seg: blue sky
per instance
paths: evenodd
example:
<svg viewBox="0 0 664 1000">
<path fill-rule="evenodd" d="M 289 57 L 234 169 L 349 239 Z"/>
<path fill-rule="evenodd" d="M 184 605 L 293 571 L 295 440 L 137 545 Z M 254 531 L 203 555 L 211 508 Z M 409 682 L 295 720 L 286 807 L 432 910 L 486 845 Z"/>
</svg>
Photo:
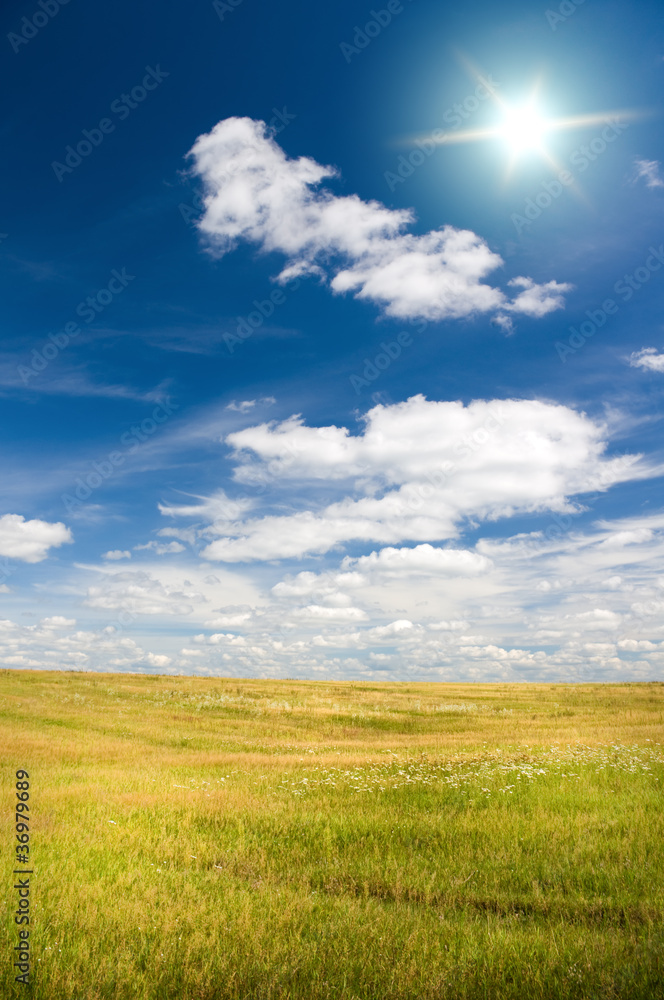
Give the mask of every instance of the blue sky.
<svg viewBox="0 0 664 1000">
<path fill-rule="evenodd" d="M 0 663 L 5 666 L 273 677 L 451 680 L 639 680 L 660 678 L 664 655 L 664 512 L 661 501 L 664 358 L 661 311 L 664 266 L 662 106 L 664 26 L 659 3 L 443 4 L 429 0 L 392 0 L 385 5 L 239 2 L 89 4 L 38 0 L 3 5 L 4 172 L 0 240 L 5 311 L 0 359 L 0 410 L 3 422 L 0 500 Z"/>
</svg>

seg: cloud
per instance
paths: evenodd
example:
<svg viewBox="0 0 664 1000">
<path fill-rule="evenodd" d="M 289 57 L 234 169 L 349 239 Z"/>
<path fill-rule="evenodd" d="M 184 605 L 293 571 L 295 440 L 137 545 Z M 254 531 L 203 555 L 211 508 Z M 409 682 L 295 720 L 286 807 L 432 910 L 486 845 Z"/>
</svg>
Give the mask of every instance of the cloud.
<svg viewBox="0 0 664 1000">
<path fill-rule="evenodd" d="M 40 625 L 45 629 L 61 629 L 74 627 L 76 624 L 76 619 L 69 619 L 62 616 L 54 616 L 41 620 Z"/>
<path fill-rule="evenodd" d="M 238 499 L 232 499 L 228 497 L 224 490 L 218 490 L 213 496 L 209 497 L 190 495 L 201 503 L 184 505 L 159 504 L 158 508 L 163 515 L 173 517 L 187 517 L 192 516 L 204 521 L 235 520 L 241 517 L 253 505 L 253 501 L 248 498 Z M 159 535 L 167 535 L 167 529 L 162 529 Z"/>
<path fill-rule="evenodd" d="M 653 529 L 642 527 L 629 530 L 624 530 L 616 532 L 605 539 L 600 544 L 602 548 L 621 548 L 626 545 L 639 544 L 643 544 L 649 542 L 653 539 Z"/>
<path fill-rule="evenodd" d="M 11 621 L 0 621 L 0 664 L 6 667 L 54 670 L 70 669 L 114 671 L 144 669 L 151 666 L 164 667 L 171 662 L 170 657 L 145 651 L 130 637 L 120 634 L 112 626 L 96 631 L 82 630 L 70 631 L 77 624 L 74 620 L 56 616 L 42 620 L 38 625 L 19 625 Z"/>
<path fill-rule="evenodd" d="M 161 614 L 187 616 L 193 613 L 195 606 L 205 602 L 206 598 L 186 581 L 178 586 L 170 585 L 155 579 L 147 572 L 133 572 L 128 571 L 104 575 L 99 585 L 93 585 L 88 588 L 85 604 L 90 607 L 111 610 L 120 610 L 130 614 L 157 615 Z"/>
<path fill-rule="evenodd" d="M 169 625 L 158 650 L 149 651 L 112 627 L 90 633 L 64 613 L 25 627 L 0 620 L 0 664 L 11 667 L 103 669 L 183 670 L 203 675 L 356 679 L 447 680 L 647 680 L 659 678 L 664 657 L 664 514 L 592 522 L 577 509 L 543 518 L 543 530 L 497 538 L 501 528 L 494 526 L 473 546 L 445 548 L 424 543 L 411 547 L 388 546 L 349 557 L 329 557 L 325 570 L 294 572 L 276 583 L 274 566 L 244 572 L 219 569 L 213 577 L 201 565 L 187 569 L 194 583 L 182 579 L 177 569 L 159 561 L 152 575 L 130 570 L 128 566 L 82 567 L 98 575 L 88 599 L 97 620 L 100 607 L 114 610 L 124 629 L 143 629 L 139 616 L 161 613 Z M 262 588 L 251 592 L 245 581 L 260 577 Z M 77 617 L 85 613 L 85 602 L 77 602 Z"/>
<path fill-rule="evenodd" d="M 145 655 L 145 659 L 148 664 L 154 667 L 166 667 L 170 665 L 172 661 L 170 656 L 149 652 Z"/>
<path fill-rule="evenodd" d="M 5 352 L 0 355 L 0 391 L 25 393 L 27 385 L 31 394 L 36 393 L 54 396 L 67 396 L 75 398 L 102 398 L 161 403 L 169 400 L 166 382 L 147 390 L 138 389 L 130 385 L 95 383 L 86 372 L 70 368 L 63 372 L 46 369 L 43 373 L 37 373 L 31 368 L 32 358 Z M 39 377 L 28 376 L 26 380 L 17 373 L 20 366 L 26 369 Z"/>
<path fill-rule="evenodd" d="M 377 640 L 386 639 L 391 639 L 397 636 L 404 635 L 410 635 L 415 628 L 414 624 L 409 620 L 405 619 L 401 619 L 384 626 L 377 626 L 370 630 L 370 637 Z"/>
<path fill-rule="evenodd" d="M 635 180 L 644 179 L 648 188 L 657 188 L 664 187 L 664 181 L 660 175 L 660 163 L 655 161 L 635 159 Z"/>
<path fill-rule="evenodd" d="M 517 277 L 508 282 L 509 286 L 523 289 L 508 308 L 510 311 L 536 317 L 542 317 L 550 312 L 564 307 L 564 301 L 562 293 L 570 289 L 572 285 L 561 285 L 554 281 L 541 285 L 536 284 L 532 279 L 525 277 Z"/>
<path fill-rule="evenodd" d="M 131 559 L 131 552 L 127 550 L 110 550 L 102 555 L 103 559 L 111 561 L 115 561 L 125 559 Z"/>
<path fill-rule="evenodd" d="M 273 405 L 276 401 L 276 397 L 263 397 L 258 400 L 248 400 L 240 401 L 239 403 L 234 400 L 226 406 L 226 409 L 244 414 L 254 408 L 257 404 L 266 406 Z"/>
<path fill-rule="evenodd" d="M 345 558 L 341 568 L 355 568 L 361 572 L 401 576 L 420 574 L 428 575 L 459 576 L 478 576 L 490 571 L 493 564 L 487 557 L 467 550 L 436 548 L 426 543 L 412 548 L 387 548 L 356 559 Z"/>
<path fill-rule="evenodd" d="M 664 373 L 664 353 L 658 353 L 656 348 L 652 347 L 648 347 L 632 353 L 629 358 L 629 362 L 630 366 L 652 371 L 660 373 Z"/>
<path fill-rule="evenodd" d="M 204 623 L 207 628 L 222 628 L 244 626 L 252 619 L 253 609 L 247 605 L 241 605 L 239 606 L 228 606 L 217 609 L 216 616 Z"/>
<path fill-rule="evenodd" d="M 415 220 L 411 210 L 391 210 L 378 201 L 364 201 L 356 195 L 336 196 L 323 182 L 337 177 L 337 171 L 306 157 L 290 160 L 271 136 L 264 122 L 234 117 L 219 122 L 210 133 L 199 136 L 189 154 L 194 170 L 205 186 L 205 212 L 197 224 L 218 254 L 225 254 L 242 242 L 252 243 L 264 251 L 285 255 L 286 263 L 277 279 L 282 282 L 310 274 L 328 282 L 334 293 L 352 292 L 356 298 L 376 304 L 387 316 L 404 319 L 439 320 L 510 311 L 537 317 L 563 306 L 562 294 L 572 286 L 551 281 L 541 286 L 521 276 L 510 283 L 524 289 L 513 301 L 502 291 L 483 281 L 504 263 L 476 233 L 447 226 L 417 236 L 405 230 Z"/>
<path fill-rule="evenodd" d="M 73 542 L 71 531 L 61 522 L 51 523 L 36 519 L 27 521 L 21 515 L 7 514 L 0 517 L 0 555 L 30 563 L 40 562 L 47 558 L 49 549 Z"/>
<path fill-rule="evenodd" d="M 269 513 L 262 517 L 236 504 L 233 517 L 213 519 L 204 536 L 213 539 L 200 553 L 204 559 L 223 562 L 263 561 L 317 554 L 356 540 L 389 546 L 407 542 L 434 542 L 455 538 L 466 519 L 490 520 L 547 510 L 564 511 L 576 509 L 569 499 L 573 494 L 608 489 L 612 484 L 650 474 L 633 456 L 604 459 L 606 428 L 568 407 L 531 400 L 437 402 L 415 396 L 400 404 L 374 406 L 365 416 L 363 432 L 352 436 L 346 427 L 306 427 L 300 417 L 251 427 L 226 436 L 237 462 L 234 478 L 241 483 L 272 481 L 284 490 L 291 482 L 299 482 L 298 505 L 303 506 L 301 484 L 323 481 L 325 498 L 334 490 L 338 497 L 325 505 L 317 505 L 310 487 L 307 507 L 284 515 Z M 162 513 L 211 520 L 218 508 L 215 498 L 203 498 L 201 505 L 163 509 Z M 443 561 L 454 557 L 422 551 L 419 555 Z M 224 507 L 234 504 L 224 495 Z"/>
<path fill-rule="evenodd" d="M 359 621 L 366 620 L 367 614 L 361 609 L 353 607 L 337 608 L 318 605 L 309 605 L 302 608 L 296 609 L 293 613 L 293 617 L 301 619 L 337 621 L 341 622 L 348 621 Z"/>
<path fill-rule="evenodd" d="M 173 554 L 185 551 L 185 546 L 179 542 L 175 541 L 168 543 L 160 543 L 154 540 L 145 544 L 134 546 L 134 551 L 145 550 L 153 551 L 158 555 Z"/>
</svg>

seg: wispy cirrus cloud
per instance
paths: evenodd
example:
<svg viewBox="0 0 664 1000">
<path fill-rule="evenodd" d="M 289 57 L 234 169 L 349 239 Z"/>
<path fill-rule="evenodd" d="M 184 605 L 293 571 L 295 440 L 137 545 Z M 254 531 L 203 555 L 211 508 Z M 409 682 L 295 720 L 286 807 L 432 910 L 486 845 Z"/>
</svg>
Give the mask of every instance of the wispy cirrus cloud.
<svg viewBox="0 0 664 1000">
<path fill-rule="evenodd" d="M 660 172 L 661 166 L 660 161 L 640 159 L 636 159 L 634 165 L 634 180 L 637 181 L 641 179 L 645 181 L 647 187 L 652 189 L 664 187 L 664 181 Z"/>
</svg>

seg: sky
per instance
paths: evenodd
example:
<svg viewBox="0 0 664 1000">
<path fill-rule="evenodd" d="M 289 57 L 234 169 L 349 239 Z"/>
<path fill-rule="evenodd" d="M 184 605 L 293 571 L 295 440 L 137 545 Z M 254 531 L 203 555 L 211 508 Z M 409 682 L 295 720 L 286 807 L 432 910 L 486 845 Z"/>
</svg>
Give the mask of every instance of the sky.
<svg viewBox="0 0 664 1000">
<path fill-rule="evenodd" d="M 215 0 L 83 4 L 80 0 L 5 0 L 2 11 L 3 172 L 0 247 L 4 317 L 0 355 L 0 666 L 233 677 L 419 681 L 640 681 L 661 679 L 664 665 L 664 451 L 662 447 L 664 236 L 664 11 L 658 2 L 442 3 L 438 0 L 391 0 L 387 3 Z"/>
</svg>

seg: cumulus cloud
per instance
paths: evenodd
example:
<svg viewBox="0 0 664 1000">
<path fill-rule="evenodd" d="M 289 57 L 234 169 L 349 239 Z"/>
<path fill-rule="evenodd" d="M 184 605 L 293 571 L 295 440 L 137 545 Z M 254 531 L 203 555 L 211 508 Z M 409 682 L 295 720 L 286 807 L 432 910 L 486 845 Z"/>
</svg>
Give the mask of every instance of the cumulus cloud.
<svg viewBox="0 0 664 1000">
<path fill-rule="evenodd" d="M 659 188 L 664 187 L 664 181 L 660 174 L 660 163 L 657 161 L 641 159 L 635 159 L 635 181 L 644 178 L 647 188 Z"/>
<path fill-rule="evenodd" d="M 71 531 L 61 522 L 51 523 L 36 519 L 27 521 L 21 515 L 7 514 L 0 517 L 0 555 L 30 563 L 40 562 L 47 558 L 49 549 L 73 542 Z"/>
<path fill-rule="evenodd" d="M 287 260 L 277 279 L 283 282 L 304 275 L 314 275 L 328 282 L 334 293 L 352 292 L 356 297 L 376 304 L 389 317 L 434 320 L 466 317 L 484 313 L 504 314 L 511 311 L 537 317 L 563 306 L 562 294 L 572 286 L 551 281 L 541 287 L 525 276 L 513 279 L 512 286 L 524 288 L 513 301 L 505 292 L 483 281 L 504 263 L 476 233 L 447 226 L 418 236 L 406 231 L 415 218 L 410 210 L 391 210 L 378 201 L 364 201 L 356 195 L 338 196 L 322 183 L 337 177 L 337 171 L 305 157 L 290 160 L 270 135 L 264 122 L 234 117 L 219 122 L 210 133 L 199 136 L 189 154 L 205 188 L 205 211 L 197 225 L 220 255 L 231 250 L 241 242 L 250 242 L 265 252 L 280 252 Z"/>
<path fill-rule="evenodd" d="M 41 626 L 46 629 L 60 629 L 71 628 L 76 625 L 76 619 L 69 619 L 62 616 L 53 616 L 43 619 L 40 623 Z"/>
<path fill-rule="evenodd" d="M 336 485 L 337 499 L 323 507 L 309 501 L 308 508 L 283 515 L 248 516 L 249 506 L 234 505 L 234 519 L 216 519 L 204 532 L 213 539 L 200 553 L 205 559 L 224 562 L 284 559 L 320 553 L 352 541 L 366 541 L 391 546 L 407 542 L 436 542 L 456 537 L 465 519 L 492 520 L 526 512 L 575 510 L 568 497 L 578 493 L 608 489 L 612 484 L 648 474 L 634 456 L 605 459 L 606 429 L 572 408 L 533 400 L 438 402 L 415 396 L 402 403 L 376 406 L 365 415 L 363 432 L 352 436 L 346 427 L 307 427 L 300 417 L 255 426 L 227 435 L 237 463 L 234 478 L 240 483 L 264 482 L 268 472 L 272 483 L 325 481 L 327 495 Z M 217 509 L 215 499 L 204 499 L 200 505 L 163 509 L 162 513 L 210 520 Z M 455 557 L 423 551 L 394 558 L 450 560 Z M 465 566 L 486 567 L 464 555 Z M 234 504 L 224 496 L 224 506 Z"/>
<path fill-rule="evenodd" d="M 541 317 L 554 310 L 564 308 L 564 301 L 562 293 L 570 289 L 571 285 L 561 285 L 554 281 L 539 285 L 529 278 L 523 277 L 517 277 L 508 282 L 509 286 L 523 289 L 514 300 L 509 309 L 514 312 L 536 317 Z"/>
<path fill-rule="evenodd" d="M 147 572 L 132 572 L 128 571 L 105 575 L 100 584 L 88 587 L 85 604 L 91 607 L 109 610 L 119 610 L 134 614 L 160 615 L 167 614 L 187 616 L 193 613 L 195 606 L 206 602 L 206 598 L 185 581 L 179 586 L 169 585 L 155 579 Z"/>
<path fill-rule="evenodd" d="M 131 552 L 127 550 L 110 550 L 103 554 L 102 557 L 103 559 L 111 561 L 118 561 L 124 559 L 131 559 Z"/>
<path fill-rule="evenodd" d="M 495 526 L 472 548 L 444 548 L 425 543 L 411 547 L 387 546 L 361 556 L 330 558 L 322 572 L 294 572 L 275 584 L 271 565 L 244 575 L 262 577 L 263 592 L 242 593 L 243 577 L 237 570 L 222 588 L 219 578 L 231 577 L 226 569 L 211 577 L 201 566 L 189 570 L 195 585 L 180 579 L 175 568 L 159 564 L 162 581 L 123 566 L 89 567 L 101 577 L 90 597 L 96 619 L 99 606 L 131 612 L 120 633 L 111 627 L 92 633 L 77 625 L 73 617 L 54 615 L 27 627 L 0 620 L 0 664 L 11 667 L 103 669 L 185 670 L 203 675 L 373 679 L 389 676 L 404 680 L 646 680 L 659 678 L 664 657 L 664 513 L 610 521 L 575 520 L 576 512 L 543 519 L 555 529 L 536 532 L 544 544 L 523 549 L 523 535 L 497 538 Z M 143 650 L 124 630 L 141 627 L 137 616 L 162 612 L 172 625 L 155 651 Z M 224 593 L 245 603 L 225 603 Z"/>
<path fill-rule="evenodd" d="M 145 660 L 150 666 L 157 667 L 166 667 L 170 665 L 172 661 L 171 657 L 161 654 L 155 654 L 149 651 L 145 656 Z"/>
<path fill-rule="evenodd" d="M 664 373 L 664 353 L 658 353 L 656 348 L 649 346 L 631 354 L 629 360 L 630 366 L 652 371 L 660 373 Z"/>
<path fill-rule="evenodd" d="M 294 611 L 293 616 L 300 619 L 336 621 L 342 622 L 347 621 L 359 621 L 366 620 L 367 614 L 361 609 L 353 607 L 331 607 L 319 605 L 308 605 Z"/>
<path fill-rule="evenodd" d="M 361 572 L 400 576 L 418 574 L 455 577 L 460 576 L 477 576 L 489 572 L 493 564 L 487 557 L 468 550 L 436 548 L 427 543 L 411 548 L 396 548 L 388 547 L 356 559 L 346 558 L 342 564 L 342 568 L 354 567 Z"/>
<path fill-rule="evenodd" d="M 75 630 L 76 621 L 60 616 L 43 619 L 38 625 L 20 625 L 8 620 L 0 621 L 0 664 L 6 667 L 21 668 L 35 668 L 49 670 L 75 669 L 88 670 L 133 670 L 154 667 L 166 667 L 171 661 L 171 657 L 146 651 L 130 637 L 119 633 L 111 626 L 97 631 L 81 629 Z"/>
</svg>

